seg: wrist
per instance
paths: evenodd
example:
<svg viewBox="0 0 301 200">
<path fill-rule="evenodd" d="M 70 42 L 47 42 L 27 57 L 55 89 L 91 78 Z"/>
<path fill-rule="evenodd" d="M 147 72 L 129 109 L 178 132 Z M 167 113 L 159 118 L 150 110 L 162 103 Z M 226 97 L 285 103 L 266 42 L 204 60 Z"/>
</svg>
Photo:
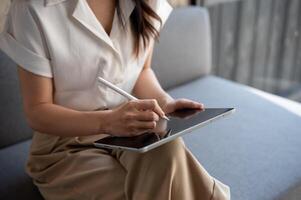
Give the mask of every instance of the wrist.
<svg viewBox="0 0 301 200">
<path fill-rule="evenodd" d="M 110 123 L 112 119 L 113 114 L 113 110 L 104 110 L 102 111 L 96 111 L 98 112 L 97 117 L 98 115 L 98 130 L 98 134 L 111 134 L 111 123 Z"/>
<path fill-rule="evenodd" d="M 164 108 L 165 107 L 170 103 L 174 101 L 174 97 L 173 99 L 169 94 L 165 93 L 167 94 L 162 95 L 162 97 L 158 99 L 158 102 L 161 108 Z"/>
<path fill-rule="evenodd" d="M 158 102 L 161 108 L 165 114 L 169 113 L 170 111 L 169 107 L 171 107 L 168 105 L 173 104 L 171 103 L 175 101 L 174 100 L 171 96 L 166 93 L 164 96 L 163 95 L 159 101 L 158 99 Z"/>
</svg>

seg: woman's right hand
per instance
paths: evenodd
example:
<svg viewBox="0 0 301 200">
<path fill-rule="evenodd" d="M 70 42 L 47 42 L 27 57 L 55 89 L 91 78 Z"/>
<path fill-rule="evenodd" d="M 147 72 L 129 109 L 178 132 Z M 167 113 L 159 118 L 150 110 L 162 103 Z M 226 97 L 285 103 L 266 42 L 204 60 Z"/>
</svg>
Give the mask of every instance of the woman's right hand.
<svg viewBox="0 0 301 200">
<path fill-rule="evenodd" d="M 163 111 L 158 104 L 157 100 L 153 99 L 145 99 L 141 100 L 132 100 L 122 104 L 114 109 L 110 110 L 109 114 L 105 122 L 106 124 L 104 125 L 105 129 L 104 132 L 111 135 L 116 136 L 125 136 L 127 137 L 139 135 L 156 127 L 156 124 L 159 119 L 159 117 L 163 117 L 165 115 Z"/>
</svg>

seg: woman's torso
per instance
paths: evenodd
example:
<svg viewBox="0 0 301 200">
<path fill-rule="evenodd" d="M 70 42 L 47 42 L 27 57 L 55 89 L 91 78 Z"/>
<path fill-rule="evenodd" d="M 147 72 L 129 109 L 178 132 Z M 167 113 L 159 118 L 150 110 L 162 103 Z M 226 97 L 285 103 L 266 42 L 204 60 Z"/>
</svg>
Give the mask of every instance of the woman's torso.
<svg viewBox="0 0 301 200">
<path fill-rule="evenodd" d="M 147 49 L 137 59 L 132 55 L 133 43 L 133 39 L 128 19 L 124 30 L 115 11 L 112 27 L 111 34 L 108 35 L 93 13 L 88 4 L 85 0 L 71 1 L 69 0 L 62 3 L 46 7 L 41 3 L 33 3 L 33 7 L 39 20 L 46 39 L 52 66 L 55 90 L 55 103 L 60 105 L 78 110 L 93 110 L 103 108 L 110 108 L 116 106 L 126 99 L 97 82 L 97 77 L 100 76 L 122 88 L 128 92 L 131 92 L 142 68 L 147 54 Z M 132 1 L 120 1 L 120 5 L 125 17 L 131 13 L 134 8 Z"/>
<path fill-rule="evenodd" d="M 39 72 L 40 63 L 45 64 L 43 73 L 53 78 L 54 89 L 54 103 L 72 109 L 82 111 L 88 111 L 112 108 L 127 100 L 125 98 L 97 82 L 97 77 L 101 76 L 124 90 L 131 93 L 141 71 L 150 48 L 140 49 L 138 57 L 133 56 L 134 42 L 129 18 L 135 6 L 132 0 L 123 0 L 119 1 L 125 24 L 121 24 L 115 11 L 110 35 L 108 35 L 85 0 L 52 0 L 36 1 L 14 0 L 11 9 L 9 21 L 14 21 L 8 27 L 7 33 L 0 33 L 0 47 L 22 67 L 22 62 L 27 65 L 28 69 Z M 78 148 L 89 147 L 93 141 L 106 136 L 102 134 L 93 136 L 79 137 L 61 137 L 35 131 L 32 142 L 27 170 L 32 177 L 37 177 L 40 173 L 67 156 Z M 165 21 L 172 8 L 165 4 L 164 9 L 160 8 Z M 159 1 L 153 1 L 153 7 L 160 5 Z M 21 56 L 28 55 L 28 59 Z M 37 59 L 35 63 L 31 58 Z"/>
</svg>

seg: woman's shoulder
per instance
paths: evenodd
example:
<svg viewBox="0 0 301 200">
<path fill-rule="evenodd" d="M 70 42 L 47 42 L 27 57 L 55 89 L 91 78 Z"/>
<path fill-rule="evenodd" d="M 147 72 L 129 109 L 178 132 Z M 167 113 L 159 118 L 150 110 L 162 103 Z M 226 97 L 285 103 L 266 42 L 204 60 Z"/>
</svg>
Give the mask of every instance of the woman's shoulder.
<svg viewBox="0 0 301 200">
<path fill-rule="evenodd" d="M 10 23 L 14 23 L 17 21 L 22 21 L 22 22 L 34 19 L 34 20 L 38 20 L 36 19 L 41 17 L 46 19 L 49 20 L 51 16 L 56 15 L 53 11 L 59 10 L 54 5 L 67 1 L 71 1 L 69 0 L 0 0 L 0 34 L 5 32 L 7 30 L 9 22 Z"/>
<path fill-rule="evenodd" d="M 42 14 L 42 15 L 47 13 L 48 15 L 50 9 L 52 9 L 56 6 L 53 6 L 57 4 L 60 2 L 68 1 L 66 0 L 11 0 L 11 4 L 10 13 L 14 14 L 18 13 L 23 14 L 27 12 L 29 12 L 32 14 Z"/>
<path fill-rule="evenodd" d="M 52 14 L 56 15 L 54 14 L 56 13 L 50 12 L 49 11 L 51 7 L 53 10 L 53 6 L 48 6 L 47 2 L 51 0 L 12 0 L 10 9 L 8 17 L 10 22 L 14 24 L 18 24 L 17 21 L 25 22 L 32 21 L 32 20 L 36 22 L 39 21 L 41 24 L 41 21 L 45 21 L 49 20 Z"/>
<path fill-rule="evenodd" d="M 32 17 L 32 13 L 36 10 L 40 10 L 35 8 L 42 6 L 41 5 L 41 1 L 40 0 L 34 1 L 36 0 L 12 0 L 11 3 L 8 15 L 7 14 L 7 19 L 9 23 L 14 23 L 15 25 L 15 21 L 22 21 L 27 20 Z"/>
<path fill-rule="evenodd" d="M 18 22 L 22 22 L 21 25 L 24 21 L 24 23 L 30 21 L 33 17 L 34 16 L 33 13 L 36 13 L 37 10 L 41 10 L 42 6 L 42 0 L 12 0 L 8 16 L 8 22 L 9 24 L 13 24 L 13 26 L 15 26 L 19 24 Z"/>
<path fill-rule="evenodd" d="M 23 8 L 21 7 L 26 8 L 30 8 L 37 7 L 41 8 L 44 7 L 45 3 L 45 1 L 43 0 L 12 0 L 12 8 Z"/>
<path fill-rule="evenodd" d="M 12 1 L 12 5 L 13 4 L 21 6 L 24 6 L 30 8 L 34 8 L 45 9 L 50 6 L 56 5 L 71 0 L 0 0 L 3 1 Z"/>
</svg>

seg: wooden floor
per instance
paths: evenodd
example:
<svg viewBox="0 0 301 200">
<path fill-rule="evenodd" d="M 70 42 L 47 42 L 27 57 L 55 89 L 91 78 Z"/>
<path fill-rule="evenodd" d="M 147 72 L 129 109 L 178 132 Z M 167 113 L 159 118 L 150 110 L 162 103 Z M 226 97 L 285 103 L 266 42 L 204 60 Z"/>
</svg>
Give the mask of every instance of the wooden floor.
<svg viewBox="0 0 301 200">
<path fill-rule="evenodd" d="M 209 8 L 212 29 L 213 43 L 213 74 L 245 84 L 250 85 L 263 90 L 281 95 L 289 92 L 292 88 L 300 86 L 301 80 L 301 0 L 245 0 L 235 2 L 227 3 L 211 6 Z"/>
</svg>

